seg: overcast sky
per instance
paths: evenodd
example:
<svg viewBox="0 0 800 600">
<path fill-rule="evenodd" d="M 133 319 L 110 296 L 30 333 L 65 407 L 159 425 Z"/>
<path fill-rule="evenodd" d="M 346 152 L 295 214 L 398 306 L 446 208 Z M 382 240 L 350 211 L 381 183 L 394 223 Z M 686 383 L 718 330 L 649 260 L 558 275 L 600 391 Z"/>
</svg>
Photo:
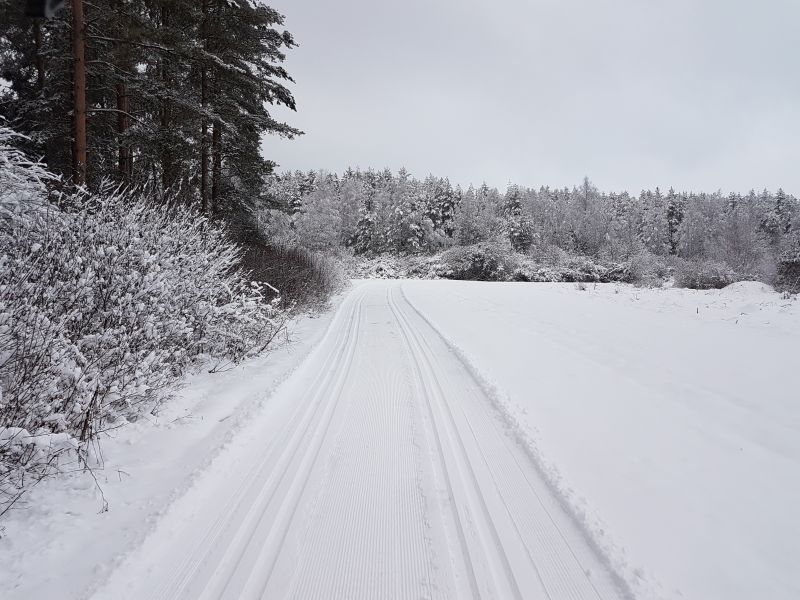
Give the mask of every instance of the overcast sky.
<svg viewBox="0 0 800 600">
<path fill-rule="evenodd" d="M 286 66 L 294 78 L 298 113 L 278 109 L 274 113 L 307 133 L 293 142 L 267 137 L 263 152 L 286 169 L 405 168 L 419 177 L 433 172 L 463 185 L 485 181 L 503 189 L 509 181 L 530 186 L 573 186 L 586 174 L 603 191 L 675 186 L 677 190 L 731 191 L 782 187 L 792 194 L 800 195 L 800 1 L 790 0 L 271 0 L 270 4 L 286 15 L 286 26 L 301 46 L 290 52 Z"/>
</svg>

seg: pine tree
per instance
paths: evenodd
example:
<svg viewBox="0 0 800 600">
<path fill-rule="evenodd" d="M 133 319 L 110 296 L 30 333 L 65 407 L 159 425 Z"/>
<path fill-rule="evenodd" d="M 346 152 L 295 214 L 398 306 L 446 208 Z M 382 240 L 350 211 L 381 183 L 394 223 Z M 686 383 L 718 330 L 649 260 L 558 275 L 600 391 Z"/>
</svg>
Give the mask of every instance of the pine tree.
<svg viewBox="0 0 800 600">
<path fill-rule="evenodd" d="M 657 255 L 666 255 L 669 251 L 669 233 L 668 212 L 666 200 L 658 187 L 654 192 L 643 192 L 640 197 L 643 213 L 641 228 L 641 239 L 646 249 Z"/>
<path fill-rule="evenodd" d="M 0 96 L 2 114 L 16 130 L 31 137 L 27 150 L 45 158 L 50 169 L 96 186 L 107 178 L 135 185 L 147 185 L 150 189 L 229 216 L 246 212 L 248 201 L 265 193 L 264 181 L 274 165 L 260 156 L 261 137 L 269 133 L 291 137 L 301 132 L 271 117 L 267 106 L 277 103 L 295 109 L 295 100 L 285 84 L 292 80 L 281 64 L 295 40 L 282 29 L 283 15 L 255 0 L 99 0 L 74 3 L 77 8 L 85 8 L 85 17 L 68 9 L 42 24 L 23 17 L 21 1 L 0 0 L 0 72 L 12 88 Z M 85 38 L 85 111 L 80 100 L 80 77 L 73 79 L 73 49 L 78 53 Z M 81 141 L 81 114 L 85 112 L 86 156 Z M 86 27 L 71 27 L 73 16 Z M 76 139 L 75 152 L 69 152 L 71 139 Z"/>
<path fill-rule="evenodd" d="M 679 234 L 680 226 L 684 218 L 685 204 L 684 198 L 678 196 L 673 188 L 670 188 L 666 198 L 667 210 L 667 242 L 669 254 L 677 256 L 679 244 Z"/>
<path fill-rule="evenodd" d="M 280 32 L 274 27 L 283 25 L 285 19 L 278 12 L 254 0 L 237 0 L 233 2 L 210 0 L 209 14 L 212 25 L 207 35 L 209 51 L 205 57 L 212 81 L 210 106 L 214 116 L 212 139 L 213 165 L 219 179 L 224 175 L 226 187 L 212 187 L 212 203 L 216 211 L 249 209 L 253 198 L 257 197 L 265 176 L 271 171 L 273 164 L 263 159 L 260 154 L 261 138 L 265 132 L 291 138 L 302 132 L 274 119 L 267 108 L 268 105 L 280 104 L 295 110 L 295 99 L 284 83 L 293 81 L 281 64 L 285 58 L 284 51 L 295 46 L 294 38 L 287 31 Z"/>
<path fill-rule="evenodd" d="M 522 203 L 522 192 L 518 186 L 510 186 L 506 193 L 503 205 L 503 215 L 505 219 L 509 240 L 513 249 L 520 252 L 525 252 L 533 245 L 533 229 L 530 220 L 523 214 Z"/>
</svg>

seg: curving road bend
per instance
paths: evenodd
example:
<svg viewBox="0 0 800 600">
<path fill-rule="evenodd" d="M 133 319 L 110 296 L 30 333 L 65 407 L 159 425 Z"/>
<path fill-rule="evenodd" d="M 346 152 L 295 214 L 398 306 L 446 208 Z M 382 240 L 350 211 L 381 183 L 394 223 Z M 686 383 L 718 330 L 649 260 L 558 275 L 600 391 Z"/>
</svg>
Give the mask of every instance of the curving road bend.
<svg viewBox="0 0 800 600">
<path fill-rule="evenodd" d="M 271 428 L 254 432 L 225 451 L 162 518 L 143 546 L 120 564 L 94 599 L 362 599 L 477 598 L 573 600 L 626 598 L 630 596 L 562 508 L 522 448 L 518 446 L 489 399 L 462 362 L 405 296 L 398 281 L 371 281 L 355 285 L 340 306 L 323 341 L 266 406 Z"/>
</svg>

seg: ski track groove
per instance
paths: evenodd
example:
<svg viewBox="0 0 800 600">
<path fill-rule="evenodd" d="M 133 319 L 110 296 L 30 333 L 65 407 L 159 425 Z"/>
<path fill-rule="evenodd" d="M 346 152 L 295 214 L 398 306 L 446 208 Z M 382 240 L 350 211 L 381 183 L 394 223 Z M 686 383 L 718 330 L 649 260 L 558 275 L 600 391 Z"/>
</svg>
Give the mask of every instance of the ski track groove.
<svg viewBox="0 0 800 600">
<path fill-rule="evenodd" d="M 479 585 L 475 575 L 475 570 L 466 537 L 465 527 L 458 513 L 454 488 L 450 474 L 446 467 L 445 455 L 441 432 L 436 427 L 432 407 L 425 391 L 424 380 L 421 375 L 421 368 L 411 346 L 406 330 L 401 323 L 390 290 L 387 290 L 387 301 L 398 324 L 401 328 L 401 333 L 405 341 L 408 353 L 415 367 L 417 374 L 417 383 L 422 395 L 426 397 L 426 405 L 436 449 L 437 458 L 440 469 L 441 477 L 446 487 L 447 497 L 456 531 L 461 556 L 466 566 L 466 574 L 469 580 L 470 588 L 473 597 L 480 598 Z"/>
<path fill-rule="evenodd" d="M 621 592 L 613 582 L 613 574 L 606 573 L 599 557 L 590 555 L 593 575 L 605 575 L 597 585 L 587 571 L 578 556 L 551 512 L 560 508 L 556 500 L 550 497 L 550 510 L 542 499 L 542 493 L 551 492 L 531 462 L 506 432 L 501 430 L 497 418 L 492 414 L 491 403 L 485 396 L 481 387 L 457 355 L 449 351 L 446 342 L 407 298 L 399 283 L 400 296 L 418 321 L 417 328 L 404 316 L 406 328 L 417 340 L 420 353 L 428 363 L 440 400 L 445 404 L 465 460 L 473 475 L 477 461 L 471 461 L 464 445 L 464 432 L 475 441 L 470 445 L 478 454 L 518 538 L 523 544 L 530 566 L 536 573 L 547 598 L 595 598 L 599 599 L 621 597 Z M 455 384 L 438 357 L 445 355 L 450 357 L 460 365 L 460 374 L 471 381 L 474 397 L 472 402 L 461 401 L 456 404 L 468 431 L 459 432 L 453 408 L 442 386 L 447 383 Z M 436 353 L 422 331 L 427 331 L 448 351 Z M 528 491 L 527 496 L 536 502 L 537 510 L 531 510 L 531 504 L 524 501 L 518 485 L 523 480 Z M 571 536 L 578 545 L 586 545 L 583 536 L 567 518 L 565 525 L 573 525 Z M 477 494 L 485 500 L 478 478 L 474 476 L 473 481 Z M 480 420 L 482 427 L 473 425 L 469 415 Z M 489 455 L 486 450 L 493 447 L 500 453 Z M 514 460 L 500 460 L 501 454 Z M 468 407 L 479 409 L 468 412 Z"/>
<path fill-rule="evenodd" d="M 237 487 L 237 492 L 229 496 L 214 522 L 205 530 L 200 540 L 192 546 L 192 551 L 187 553 L 176 567 L 175 574 L 172 578 L 163 580 L 153 596 L 154 599 L 166 600 L 180 596 L 185 592 L 185 588 L 196 574 L 201 565 L 207 557 L 210 549 L 223 532 L 236 506 L 242 504 L 242 498 L 253 485 L 256 474 L 271 462 L 268 460 L 289 434 L 286 430 L 279 440 L 274 440 L 265 453 L 265 459 L 253 465 Z M 298 406 L 298 410 L 292 415 L 292 422 L 300 418 L 302 407 Z M 318 385 L 315 381 L 311 386 Z M 327 362 L 331 362 L 331 356 Z"/>
<path fill-rule="evenodd" d="M 488 564 L 491 576 L 496 586 L 502 585 L 514 595 L 518 600 L 522 600 L 522 595 L 510 566 L 507 556 L 487 507 L 485 499 L 480 489 L 466 453 L 463 443 L 456 429 L 451 410 L 444 397 L 427 353 L 410 323 L 398 308 L 390 289 L 389 294 L 389 302 L 397 321 L 400 325 L 416 366 L 418 375 L 424 388 L 424 394 L 431 412 L 432 422 L 436 428 L 436 420 L 433 414 L 431 396 L 435 396 L 437 407 L 448 417 L 449 425 L 445 425 L 445 434 L 451 445 L 457 446 L 463 459 L 456 464 L 461 478 L 470 480 L 464 482 L 465 488 L 472 484 L 474 492 L 470 504 L 478 503 L 478 509 L 472 508 L 470 515 L 474 518 L 483 517 L 483 523 L 478 526 L 488 531 L 492 541 L 493 548 L 489 548 L 486 539 L 481 540 L 481 558 Z M 500 570 L 505 575 L 505 581 L 500 580 Z M 499 559 L 500 567 L 491 564 Z M 485 537 L 485 530 L 482 536 L 479 532 L 479 537 Z M 413 351 L 415 345 L 418 352 Z M 448 469 L 445 462 L 444 468 Z"/>
<path fill-rule="evenodd" d="M 262 456 L 232 472 L 230 488 L 213 491 L 216 501 L 189 515 L 195 518 L 167 524 L 165 541 L 156 536 L 153 543 L 173 544 L 164 564 L 144 562 L 149 595 L 123 589 L 122 597 L 153 600 L 394 599 L 496 598 L 522 600 L 614 600 L 626 595 L 558 501 L 535 464 L 512 435 L 482 386 L 440 333 L 408 299 L 400 282 L 363 283 L 344 301 L 317 349 L 305 359 L 313 375 L 306 384 L 289 388 L 297 397 L 281 414 L 286 424 L 264 447 Z M 213 489 L 216 478 L 205 483 Z"/>
<path fill-rule="evenodd" d="M 299 566 L 304 572 L 290 587 L 295 598 L 321 598 L 336 595 L 338 574 L 344 573 L 343 579 L 348 583 L 340 597 L 347 598 L 362 596 L 373 598 L 409 597 L 428 586 L 432 576 L 427 557 L 425 532 L 417 529 L 426 521 L 424 499 L 420 494 L 416 479 L 419 457 L 408 434 L 413 428 L 413 403 L 402 398 L 408 389 L 408 379 L 400 368 L 383 375 L 368 361 L 361 360 L 360 383 L 365 386 L 365 397 L 354 397 L 351 401 L 343 432 L 339 433 L 326 471 L 327 481 L 317 495 L 326 496 L 318 511 L 309 521 L 315 524 L 317 534 L 306 540 L 306 549 L 318 548 L 326 539 L 337 539 L 332 534 L 339 523 L 353 523 L 349 531 L 337 532 L 345 540 L 335 571 L 326 574 L 326 556 L 321 552 L 311 552 L 310 564 Z M 338 455 L 353 457 L 353 471 L 371 479 L 373 493 L 363 493 L 361 498 L 352 486 L 348 493 L 342 494 L 351 472 L 338 467 Z M 386 524 L 374 516 L 381 515 L 381 508 L 397 503 L 398 522 L 388 531 L 383 530 Z M 409 571 L 409 576 L 393 582 L 388 577 L 376 578 L 369 571 L 389 574 L 398 563 Z M 352 445 L 354 439 L 370 448 L 382 459 L 377 470 L 368 452 L 357 452 L 359 444 Z M 393 491 L 394 485 L 404 474 L 415 474 L 415 479 L 403 485 L 399 492 Z M 360 507 L 360 512 L 349 519 L 342 519 L 349 503 Z M 371 551 L 359 553 L 353 552 L 359 543 Z M 363 524 L 370 525 L 357 539 L 358 531 Z M 332 518 L 322 518 L 326 509 L 333 514 Z M 398 453 L 398 448 L 410 450 Z M 362 586 L 361 592 L 352 586 Z"/>
<path fill-rule="evenodd" d="M 301 410 L 294 414 L 296 418 L 286 430 L 279 443 L 275 443 L 275 451 L 280 453 L 276 461 L 268 452 L 261 464 L 265 466 L 274 466 L 265 479 L 254 478 L 243 482 L 246 488 L 265 481 L 242 520 L 238 525 L 234 536 L 225 548 L 224 553 L 199 596 L 202 600 L 229 597 L 226 593 L 258 528 L 259 523 L 265 515 L 266 509 L 272 501 L 292 462 L 305 439 L 304 435 L 310 428 L 325 403 L 325 385 L 330 379 L 342 378 L 342 366 L 346 366 L 356 345 L 354 337 L 357 329 L 363 296 L 354 299 L 352 309 L 349 314 L 348 324 L 340 333 L 339 339 L 343 339 L 339 351 L 331 355 L 310 388 L 312 400 Z M 176 592 L 160 596 L 165 600 L 186 594 L 185 583 Z M 236 494 L 232 497 L 239 503 L 247 499 L 246 495 Z M 204 546 L 211 553 L 215 548 L 214 544 Z M 194 573 L 201 566 L 201 562 L 194 562 Z M 223 517 L 230 519 L 233 515 L 222 512 Z"/>
<path fill-rule="evenodd" d="M 314 466 L 317 460 L 333 416 L 342 396 L 342 389 L 348 377 L 357 345 L 360 331 L 361 309 L 360 301 L 354 331 L 351 337 L 346 361 L 336 373 L 333 398 L 329 401 L 320 423 L 314 431 L 312 448 L 302 457 L 301 465 L 292 481 L 289 494 L 284 497 L 279 509 L 280 518 L 275 519 L 282 532 L 278 534 L 273 526 L 263 544 L 255 563 L 260 567 L 266 562 L 269 566 L 265 577 L 261 577 L 259 582 L 253 577 L 261 574 L 259 569 L 253 568 L 241 594 L 249 598 L 252 594 L 251 590 L 260 589 L 258 596 L 263 598 L 277 559 L 277 555 L 285 539 Z M 280 535 L 280 543 L 276 548 L 274 542 L 275 535 Z"/>
<path fill-rule="evenodd" d="M 621 598 L 632 600 L 635 596 L 628 586 L 607 562 L 607 558 L 591 539 L 583 528 L 568 511 L 549 484 L 536 461 L 520 443 L 514 434 L 509 434 L 508 416 L 488 398 L 488 394 L 470 366 L 453 349 L 437 328 L 410 300 L 401 285 L 400 292 L 411 309 L 436 337 L 443 342 L 447 350 L 464 368 L 465 376 L 474 383 L 474 388 L 480 391 L 483 406 L 487 409 L 482 414 L 497 433 L 496 438 L 502 441 L 518 470 L 508 481 L 516 481 L 520 475 L 535 498 L 543 518 L 537 518 L 524 508 L 518 512 L 536 533 L 535 539 L 548 541 L 548 534 L 551 539 L 547 548 L 538 548 L 537 561 L 547 567 L 552 557 L 565 550 L 570 554 L 575 564 L 591 563 L 593 574 L 600 574 L 600 578 L 586 576 L 597 598 Z M 511 461 L 499 465 L 501 469 L 511 468 Z M 509 494 L 511 501 L 518 500 L 518 494 Z M 553 533 L 560 540 L 553 542 Z M 570 544 L 569 537 L 578 542 Z M 548 528 L 545 523 L 549 523 L 553 527 Z M 479 429 L 473 427 L 473 434 Z"/>
</svg>

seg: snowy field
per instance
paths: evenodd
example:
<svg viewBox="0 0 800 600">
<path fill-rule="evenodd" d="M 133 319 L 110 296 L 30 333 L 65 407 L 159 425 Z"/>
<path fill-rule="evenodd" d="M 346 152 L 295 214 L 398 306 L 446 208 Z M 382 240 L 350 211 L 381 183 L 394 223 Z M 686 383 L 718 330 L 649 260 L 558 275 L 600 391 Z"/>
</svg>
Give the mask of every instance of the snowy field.
<svg viewBox="0 0 800 600">
<path fill-rule="evenodd" d="M 800 366 L 800 303 L 746 282 L 721 291 L 645 290 L 616 285 L 520 284 L 432 281 L 356 281 L 331 314 L 299 323 L 293 344 L 226 373 L 197 375 L 154 423 L 137 423 L 104 444 L 105 470 L 97 472 L 109 510 L 88 475 L 80 474 L 42 484 L 33 492 L 30 509 L 16 511 L 6 523 L 0 546 L 0 598 L 60 598 L 460 598 L 471 597 L 575 599 L 608 598 L 727 600 L 800 598 L 800 435 L 797 371 Z"/>
<path fill-rule="evenodd" d="M 572 510 L 640 597 L 736 600 L 800 598 L 800 378 L 800 302 L 786 300 L 756 283 L 739 283 L 719 291 L 637 289 L 626 286 L 590 285 L 582 292 L 571 284 L 510 284 L 406 282 L 403 286 L 410 300 L 490 385 L 497 385 L 497 400 Z"/>
</svg>

